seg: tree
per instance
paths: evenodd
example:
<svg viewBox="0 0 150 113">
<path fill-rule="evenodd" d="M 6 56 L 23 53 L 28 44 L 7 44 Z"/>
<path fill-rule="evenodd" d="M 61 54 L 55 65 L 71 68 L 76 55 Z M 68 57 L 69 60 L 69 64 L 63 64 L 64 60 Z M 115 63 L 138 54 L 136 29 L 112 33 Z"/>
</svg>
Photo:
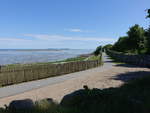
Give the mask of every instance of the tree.
<svg viewBox="0 0 150 113">
<path fill-rule="evenodd" d="M 147 18 L 150 18 L 150 9 L 148 9 L 147 12 L 148 13 Z"/>
<path fill-rule="evenodd" d="M 147 52 L 145 53 L 150 54 L 150 26 L 145 32 L 145 34 L 147 42 L 146 46 L 147 50 Z"/>
<path fill-rule="evenodd" d="M 128 36 L 120 37 L 118 41 L 113 45 L 112 49 L 116 51 L 122 52 L 137 53 L 141 54 L 142 53 L 146 52 L 146 45 L 147 41 L 145 35 L 145 30 L 143 28 L 136 24 L 137 25 L 132 26 L 127 33 Z"/>
<path fill-rule="evenodd" d="M 112 44 L 108 44 L 104 46 L 103 46 L 102 50 L 105 51 L 103 50 L 111 49 L 113 45 Z"/>
<path fill-rule="evenodd" d="M 123 52 L 125 52 L 129 49 L 127 45 L 128 45 L 128 36 L 123 36 L 125 37 L 120 37 L 117 42 L 113 45 L 112 49 L 116 51 Z"/>
<path fill-rule="evenodd" d="M 135 53 L 137 49 L 138 54 L 139 53 L 141 53 L 141 50 L 145 48 L 146 48 L 146 43 L 145 30 L 143 28 L 136 24 L 137 25 L 135 25 L 129 29 L 128 33 L 127 31 L 128 37 L 128 47 L 130 47 L 130 49 L 134 51 Z"/>
<path fill-rule="evenodd" d="M 140 54 L 142 53 L 146 53 L 146 52 L 150 54 L 150 27 L 149 25 L 149 29 L 145 31 L 143 28 L 136 24 L 137 25 L 132 26 L 127 33 L 128 36 L 122 37 L 120 37 L 118 41 L 113 45 L 112 49 L 116 51 L 123 52 L 136 53 Z M 148 14 L 146 18 L 150 18 L 150 9 L 148 9 L 147 12 Z"/>
<path fill-rule="evenodd" d="M 149 55 L 150 53 L 150 25 L 149 27 L 146 34 L 147 38 L 148 43 L 147 41 L 147 49 L 148 47 L 147 52 Z M 148 9 L 147 12 L 148 13 L 147 18 L 150 18 L 150 9 Z"/>
<path fill-rule="evenodd" d="M 94 52 L 94 55 L 97 56 L 101 54 L 102 50 L 102 46 L 98 46 Z"/>
</svg>

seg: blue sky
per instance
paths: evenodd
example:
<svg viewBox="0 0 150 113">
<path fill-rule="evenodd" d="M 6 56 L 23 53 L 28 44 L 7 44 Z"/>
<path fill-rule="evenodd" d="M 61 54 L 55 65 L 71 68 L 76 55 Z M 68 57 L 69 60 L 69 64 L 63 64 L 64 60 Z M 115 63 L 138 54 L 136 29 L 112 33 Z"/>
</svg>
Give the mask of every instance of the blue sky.
<svg viewBox="0 0 150 113">
<path fill-rule="evenodd" d="M 146 14 L 145 9 L 150 8 L 150 0 L 0 0 L 0 49 L 9 48 L 35 48 L 33 49 L 40 48 L 70 48 L 93 49 L 97 47 L 98 45 L 102 45 L 110 43 L 114 43 L 120 36 L 126 35 L 127 30 L 134 24 L 138 24 L 146 28 L 148 27 L 148 20 L 145 19 Z"/>
</svg>

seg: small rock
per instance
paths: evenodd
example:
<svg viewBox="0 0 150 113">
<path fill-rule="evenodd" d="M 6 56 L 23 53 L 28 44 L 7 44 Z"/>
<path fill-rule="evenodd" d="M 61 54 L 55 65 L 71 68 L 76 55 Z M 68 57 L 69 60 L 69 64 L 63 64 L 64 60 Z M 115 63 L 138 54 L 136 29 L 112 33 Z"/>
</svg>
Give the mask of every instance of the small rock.
<svg viewBox="0 0 150 113">
<path fill-rule="evenodd" d="M 32 100 L 30 99 L 25 99 L 23 100 L 15 100 L 10 103 L 8 109 L 12 110 L 25 109 L 32 109 L 34 106 L 34 104 Z"/>
</svg>

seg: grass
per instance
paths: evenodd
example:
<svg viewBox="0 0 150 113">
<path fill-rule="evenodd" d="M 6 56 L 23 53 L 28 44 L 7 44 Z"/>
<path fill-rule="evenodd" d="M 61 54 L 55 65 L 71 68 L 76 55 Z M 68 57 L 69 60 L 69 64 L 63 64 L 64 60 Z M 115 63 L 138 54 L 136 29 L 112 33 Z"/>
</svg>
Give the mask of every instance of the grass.
<svg viewBox="0 0 150 113">
<path fill-rule="evenodd" d="M 73 58 L 69 58 L 65 60 L 59 61 L 62 62 L 67 62 L 78 61 L 82 61 L 86 59 L 85 57 L 77 57 Z"/>
<path fill-rule="evenodd" d="M 85 59 L 88 60 L 100 60 L 100 56 L 97 56 L 93 55 L 87 58 Z"/>
<path fill-rule="evenodd" d="M 49 105 L 49 106 L 42 108 L 36 106 L 34 109 L 30 110 L 25 109 L 27 110 L 14 111 L 13 113 L 146 113 L 150 113 L 150 76 L 147 76 L 145 77 L 130 81 L 124 85 L 120 87 L 116 88 L 109 88 L 101 90 L 99 89 L 88 89 L 84 90 L 82 94 L 79 96 L 75 96 L 69 103 L 71 104 L 68 106 L 62 106 L 58 104 Z M 9 110 L 2 109 L 1 108 L 0 113 L 12 113 Z"/>
<path fill-rule="evenodd" d="M 95 60 L 100 60 L 101 61 L 101 65 L 105 64 L 104 63 L 102 57 L 101 58 L 99 54 L 98 56 L 93 55 L 91 56 L 89 56 L 89 57 L 85 59 L 85 61 L 88 60 L 92 60 L 90 61 Z"/>
</svg>

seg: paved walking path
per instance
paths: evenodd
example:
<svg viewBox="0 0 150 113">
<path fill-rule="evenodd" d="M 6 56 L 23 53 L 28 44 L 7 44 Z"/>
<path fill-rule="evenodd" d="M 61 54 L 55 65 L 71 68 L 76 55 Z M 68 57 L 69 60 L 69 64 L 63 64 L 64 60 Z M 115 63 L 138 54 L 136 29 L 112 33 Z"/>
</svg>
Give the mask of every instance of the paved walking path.
<svg viewBox="0 0 150 113">
<path fill-rule="evenodd" d="M 30 98 L 34 100 L 37 100 L 45 98 L 52 98 L 57 101 L 59 102 L 62 98 L 65 95 L 75 90 L 79 89 L 83 87 L 83 85 L 87 85 L 91 88 L 100 88 L 117 87 L 121 85 L 125 82 L 130 78 L 132 78 L 145 75 L 150 75 L 150 69 L 146 68 L 142 68 L 128 65 L 121 64 L 117 64 L 113 63 L 104 53 L 103 57 L 104 65 L 99 67 L 79 72 L 69 74 L 57 77 L 49 78 L 41 80 L 28 82 L 15 85 L 8 86 L 6 87 L 0 88 L 0 106 L 2 106 L 5 104 L 7 104 L 13 100 L 21 99 Z M 126 75 L 122 74 L 126 73 Z"/>
</svg>

